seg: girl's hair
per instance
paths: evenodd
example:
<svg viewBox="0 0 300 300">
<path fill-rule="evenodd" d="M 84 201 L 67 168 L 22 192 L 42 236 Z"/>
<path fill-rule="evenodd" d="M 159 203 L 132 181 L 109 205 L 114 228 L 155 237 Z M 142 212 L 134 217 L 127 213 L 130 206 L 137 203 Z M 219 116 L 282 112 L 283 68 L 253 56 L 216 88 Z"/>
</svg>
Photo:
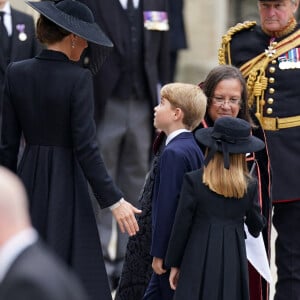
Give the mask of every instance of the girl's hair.
<svg viewBox="0 0 300 300">
<path fill-rule="evenodd" d="M 204 117 L 206 110 L 207 99 L 203 91 L 197 85 L 186 83 L 178 83 L 170 83 L 163 86 L 160 92 L 160 96 L 167 99 L 174 108 L 179 108 L 184 112 L 183 122 L 186 127 L 191 130 L 195 129 L 200 123 Z"/>
<path fill-rule="evenodd" d="M 254 125 L 249 113 L 248 100 L 247 88 L 245 80 L 242 74 L 239 69 L 233 66 L 229 65 L 219 65 L 211 70 L 202 84 L 201 82 L 201 87 L 206 95 L 207 97 L 207 109 L 212 105 L 212 100 L 216 87 L 221 81 L 226 80 L 235 79 L 239 81 L 241 85 L 242 89 L 240 109 L 237 117 L 243 119 L 247 121 L 252 125 Z"/>
<path fill-rule="evenodd" d="M 225 197 L 229 197 L 242 198 L 245 194 L 247 190 L 248 183 L 251 178 L 248 170 L 246 161 L 245 154 L 235 154 L 229 153 L 230 167 L 229 169 L 224 168 L 224 163 L 223 154 L 217 151 L 213 158 L 211 159 L 206 167 L 204 167 L 202 182 L 209 187 L 209 189 Z"/>
<path fill-rule="evenodd" d="M 57 25 L 53 22 L 42 15 L 39 16 L 37 23 L 37 28 L 36 32 L 38 40 L 43 44 L 52 44 L 60 41 L 64 38 L 70 34 L 70 32 L 64 29 Z"/>
</svg>

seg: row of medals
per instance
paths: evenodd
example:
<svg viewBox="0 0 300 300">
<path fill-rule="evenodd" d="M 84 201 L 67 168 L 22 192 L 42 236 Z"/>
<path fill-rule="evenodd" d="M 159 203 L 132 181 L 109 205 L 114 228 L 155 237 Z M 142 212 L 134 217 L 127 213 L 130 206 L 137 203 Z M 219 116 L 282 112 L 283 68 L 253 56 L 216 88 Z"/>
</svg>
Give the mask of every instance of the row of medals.
<svg viewBox="0 0 300 300">
<path fill-rule="evenodd" d="M 279 63 L 279 67 L 281 70 L 294 69 L 300 69 L 300 52 L 298 48 L 290 49 L 287 55 L 285 53 L 284 55 L 279 57 L 278 59 Z M 272 57 L 276 52 L 276 50 L 274 49 L 277 43 L 275 42 L 271 42 L 269 47 L 265 51 L 265 52 L 268 57 Z M 289 57 L 290 55 L 291 59 L 287 57 Z"/>
<path fill-rule="evenodd" d="M 285 58 L 281 59 L 279 57 L 278 61 L 279 59 L 279 67 L 281 70 L 290 69 L 300 69 L 300 61 L 289 60 Z"/>
</svg>

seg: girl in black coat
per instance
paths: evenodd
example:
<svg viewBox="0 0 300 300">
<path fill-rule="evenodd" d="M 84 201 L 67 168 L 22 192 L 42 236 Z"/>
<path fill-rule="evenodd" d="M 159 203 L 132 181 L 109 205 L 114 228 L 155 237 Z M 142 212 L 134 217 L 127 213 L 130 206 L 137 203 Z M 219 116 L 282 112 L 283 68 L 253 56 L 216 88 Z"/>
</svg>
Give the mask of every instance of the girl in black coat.
<svg viewBox="0 0 300 300">
<path fill-rule="evenodd" d="M 174 300 L 181 300 L 185 299 L 194 300 L 202 300 L 206 299 L 215 300 L 249 300 L 248 271 L 245 245 L 244 222 L 247 224 L 249 231 L 254 237 L 258 236 L 264 225 L 264 219 L 260 212 L 257 181 L 250 176 L 245 159 L 245 153 L 258 151 L 264 147 L 264 142 L 251 135 L 251 127 L 249 123 L 241 119 L 227 116 L 219 118 L 214 122 L 214 127 L 199 129 L 195 134 L 198 141 L 209 149 L 206 156 L 204 168 L 186 174 L 182 188 L 178 207 L 166 257 L 166 265 L 171 266 L 170 281 L 171 287 L 176 290 Z"/>
</svg>

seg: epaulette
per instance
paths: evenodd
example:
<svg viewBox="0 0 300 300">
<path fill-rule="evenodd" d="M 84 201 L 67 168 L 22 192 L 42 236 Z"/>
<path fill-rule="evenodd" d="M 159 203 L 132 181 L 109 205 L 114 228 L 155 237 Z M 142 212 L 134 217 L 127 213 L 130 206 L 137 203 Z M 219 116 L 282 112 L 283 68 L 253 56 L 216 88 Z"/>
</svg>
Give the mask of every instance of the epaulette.
<svg viewBox="0 0 300 300">
<path fill-rule="evenodd" d="M 219 64 L 223 65 L 224 64 L 231 64 L 230 46 L 230 42 L 232 38 L 233 35 L 243 30 L 248 29 L 256 25 L 256 21 L 246 21 L 242 23 L 239 23 L 229 29 L 226 34 L 222 36 L 222 42 L 218 52 L 218 58 Z"/>
</svg>

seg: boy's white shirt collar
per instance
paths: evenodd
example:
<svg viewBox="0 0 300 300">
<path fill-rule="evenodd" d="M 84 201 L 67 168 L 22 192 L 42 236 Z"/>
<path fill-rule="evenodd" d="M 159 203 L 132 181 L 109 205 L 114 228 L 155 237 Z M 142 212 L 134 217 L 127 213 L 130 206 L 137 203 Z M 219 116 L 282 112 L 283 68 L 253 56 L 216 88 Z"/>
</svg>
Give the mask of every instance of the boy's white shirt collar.
<svg viewBox="0 0 300 300">
<path fill-rule="evenodd" d="M 165 144 L 168 145 L 169 142 L 181 133 L 186 132 L 191 132 L 190 130 L 184 129 L 180 129 L 176 130 L 169 134 L 167 137 Z"/>
<path fill-rule="evenodd" d="M 127 1 L 129 0 L 119 0 L 123 8 L 123 9 L 127 9 Z M 139 2 L 139 0 L 133 0 L 134 7 L 137 8 L 138 8 Z M 112 0 L 108 0 L 110 1 Z"/>
</svg>

